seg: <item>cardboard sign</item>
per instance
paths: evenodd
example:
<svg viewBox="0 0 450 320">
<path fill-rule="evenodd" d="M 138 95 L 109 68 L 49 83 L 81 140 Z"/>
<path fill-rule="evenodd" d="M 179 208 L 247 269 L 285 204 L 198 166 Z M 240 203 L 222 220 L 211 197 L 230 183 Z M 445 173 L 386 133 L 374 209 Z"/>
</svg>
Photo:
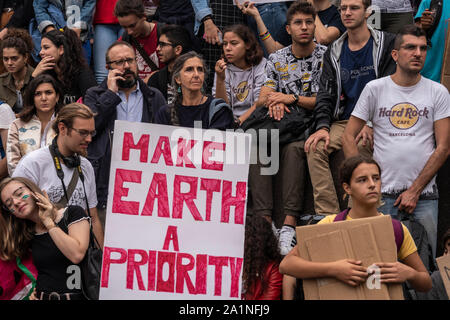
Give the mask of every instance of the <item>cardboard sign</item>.
<svg viewBox="0 0 450 320">
<path fill-rule="evenodd" d="M 115 124 L 106 219 L 104 251 L 100 292 L 100 299 L 240 299 L 243 264 L 248 170 L 249 166 L 251 138 L 248 134 L 128 122 L 117 120 Z"/>
<path fill-rule="evenodd" d="M 444 255 L 444 256 L 437 258 L 436 259 L 439 269 L 440 274 L 442 278 L 447 294 L 448 297 L 450 297 L 450 255 Z"/>
<path fill-rule="evenodd" d="M 361 260 L 364 267 L 368 267 L 377 262 L 397 262 L 397 252 L 392 224 L 390 216 L 379 216 L 370 218 L 356 219 L 331 223 L 297 227 L 296 230 L 298 242 L 299 256 L 309 261 L 320 262 L 329 262 L 344 259 Z M 333 278 L 309 279 L 303 279 L 303 287 L 306 300 L 374 300 L 403 299 L 402 287 L 398 284 L 390 285 L 376 283 L 375 277 L 369 277 L 365 284 L 353 287 Z"/>
<path fill-rule="evenodd" d="M 446 39 L 445 43 L 444 56 L 441 74 L 441 84 L 443 84 L 450 92 L 450 28 L 447 27 L 447 28 Z M 447 19 L 446 24 L 448 26 L 450 23 L 450 19 Z"/>
</svg>

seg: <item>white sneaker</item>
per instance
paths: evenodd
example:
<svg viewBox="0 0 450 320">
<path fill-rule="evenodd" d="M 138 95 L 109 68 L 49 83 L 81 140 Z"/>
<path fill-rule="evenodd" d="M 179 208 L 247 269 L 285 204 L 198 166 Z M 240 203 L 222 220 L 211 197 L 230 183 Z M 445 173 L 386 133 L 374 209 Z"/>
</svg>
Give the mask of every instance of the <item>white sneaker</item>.
<svg viewBox="0 0 450 320">
<path fill-rule="evenodd" d="M 296 239 L 296 235 L 295 228 L 291 226 L 284 225 L 280 230 L 279 233 L 279 244 L 280 252 L 283 256 L 287 255 L 296 244 L 297 243 Z"/>
<path fill-rule="evenodd" d="M 272 224 L 272 230 L 276 238 L 279 239 L 279 237 L 280 229 L 277 229 L 273 221 Z"/>
</svg>

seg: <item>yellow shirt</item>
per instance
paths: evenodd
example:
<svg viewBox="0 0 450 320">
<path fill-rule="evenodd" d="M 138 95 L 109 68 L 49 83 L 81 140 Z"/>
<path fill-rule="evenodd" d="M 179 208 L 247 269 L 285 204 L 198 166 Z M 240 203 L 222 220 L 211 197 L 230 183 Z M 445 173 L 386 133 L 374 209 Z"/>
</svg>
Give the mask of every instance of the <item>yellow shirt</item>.
<svg viewBox="0 0 450 320">
<path fill-rule="evenodd" d="M 407 257 L 418 250 L 413 239 L 408 229 L 402 224 L 403 230 L 404 235 L 402 244 L 399 251 L 398 252 L 398 260 L 403 260 Z M 336 214 L 332 215 L 328 215 L 324 218 L 317 223 L 319 224 L 325 224 L 334 222 L 334 220 L 336 216 Z M 347 213 L 346 220 L 352 220 L 352 219 Z"/>
</svg>

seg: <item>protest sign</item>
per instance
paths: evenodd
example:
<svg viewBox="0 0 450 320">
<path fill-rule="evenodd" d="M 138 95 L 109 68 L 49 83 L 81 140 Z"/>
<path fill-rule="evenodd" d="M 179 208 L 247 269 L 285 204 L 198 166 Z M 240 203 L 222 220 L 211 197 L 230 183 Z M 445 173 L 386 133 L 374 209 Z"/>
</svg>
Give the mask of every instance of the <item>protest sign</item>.
<svg viewBox="0 0 450 320">
<path fill-rule="evenodd" d="M 438 265 L 440 274 L 442 278 L 448 297 L 450 297 L 450 255 L 445 255 L 443 256 L 435 259 Z"/>
<path fill-rule="evenodd" d="M 240 299 L 243 263 L 248 170 L 249 166 L 251 138 L 249 134 L 209 130 L 117 121 L 115 124 L 106 219 L 104 252 L 100 290 L 100 299 Z"/>
</svg>

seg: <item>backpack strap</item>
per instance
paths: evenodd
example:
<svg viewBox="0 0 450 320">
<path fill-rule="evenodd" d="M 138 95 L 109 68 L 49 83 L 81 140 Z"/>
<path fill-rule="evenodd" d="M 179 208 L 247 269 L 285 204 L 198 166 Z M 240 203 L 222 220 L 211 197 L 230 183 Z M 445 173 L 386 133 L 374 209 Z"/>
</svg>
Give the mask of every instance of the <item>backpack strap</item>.
<svg viewBox="0 0 450 320">
<path fill-rule="evenodd" d="M 394 232 L 394 236 L 397 249 L 397 252 L 399 252 L 404 239 L 404 234 L 402 225 L 400 221 L 395 219 L 391 218 Z M 334 218 L 333 222 L 341 221 L 345 221 L 349 212 L 350 208 L 348 208 L 336 215 L 335 220 Z"/>
</svg>

